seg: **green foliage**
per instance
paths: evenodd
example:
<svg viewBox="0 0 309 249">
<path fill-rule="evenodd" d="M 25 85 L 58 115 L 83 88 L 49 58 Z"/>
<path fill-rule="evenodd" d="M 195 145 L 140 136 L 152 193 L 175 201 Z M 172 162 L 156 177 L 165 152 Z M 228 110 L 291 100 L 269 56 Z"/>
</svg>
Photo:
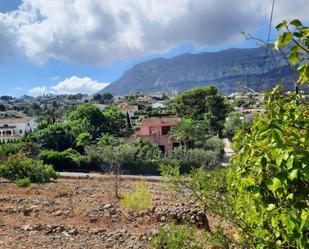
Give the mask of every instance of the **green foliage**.
<svg viewBox="0 0 309 249">
<path fill-rule="evenodd" d="M 231 242 L 229 238 L 225 235 L 223 230 L 220 225 L 217 225 L 215 229 L 209 237 L 208 235 L 208 241 L 212 244 L 212 248 L 222 248 L 222 249 L 226 248 L 230 248 L 229 246 Z"/>
<path fill-rule="evenodd" d="M 64 151 L 59 152 L 59 151 L 48 150 L 44 150 L 40 153 L 40 157 L 44 162 L 44 163 L 53 165 L 53 166 L 57 171 L 70 170 L 79 171 L 84 170 L 88 170 L 89 168 L 89 162 L 87 156 L 83 156 L 78 152 L 70 148 Z"/>
<path fill-rule="evenodd" d="M 103 114 L 106 119 L 106 131 L 112 134 L 119 134 L 122 129 L 126 128 L 127 121 L 126 120 L 126 115 L 121 112 L 117 107 L 112 107 L 105 110 L 104 110 Z"/>
<path fill-rule="evenodd" d="M 88 133 L 83 133 L 85 132 L 81 133 L 80 133 L 76 139 L 76 144 L 79 146 L 85 146 L 90 144 L 91 142 L 92 136 Z"/>
<path fill-rule="evenodd" d="M 186 149 L 180 146 L 176 148 L 168 155 L 169 163 L 180 166 L 180 172 L 183 173 L 187 173 L 191 171 L 193 169 L 201 167 L 204 168 L 212 168 L 219 165 L 220 163 L 220 156 L 217 152 L 209 150 L 199 149 Z"/>
<path fill-rule="evenodd" d="M 217 88 L 213 86 L 206 86 L 208 87 L 203 87 L 186 91 L 176 97 L 174 101 L 174 107 L 177 113 L 181 117 L 187 117 L 191 118 L 195 120 L 200 120 L 204 119 L 206 113 L 207 121 L 210 132 L 217 132 L 220 134 L 223 127 L 223 123 L 225 119 L 226 115 L 228 111 L 228 106 L 223 96 L 219 92 Z"/>
<path fill-rule="evenodd" d="M 58 122 L 48 126 L 47 128 L 34 132 L 31 136 L 34 141 L 42 145 L 43 148 L 53 150 L 61 151 L 76 146 L 76 140 L 75 135 L 72 129 L 72 123 L 68 122 Z"/>
<path fill-rule="evenodd" d="M 121 139 L 114 136 L 110 134 L 106 133 L 107 134 L 103 134 L 99 139 L 98 137 L 98 145 L 101 146 L 116 146 L 120 145 L 122 141 L 121 140 Z"/>
<path fill-rule="evenodd" d="M 162 176 L 167 180 L 173 190 L 178 190 L 185 189 L 193 193 L 193 198 L 195 198 L 195 201 L 199 203 L 204 206 L 207 211 L 220 216 L 236 224 L 238 221 L 235 216 L 234 209 L 227 190 L 227 181 L 226 177 L 227 169 L 223 168 L 216 168 L 212 170 L 206 170 L 199 168 L 192 170 L 190 174 L 185 175 L 181 174 L 180 166 L 166 165 L 162 164 L 160 168 Z"/>
<path fill-rule="evenodd" d="M 128 208 L 139 211 L 148 209 L 149 208 L 152 202 L 152 195 L 151 191 L 149 187 L 146 183 L 142 182 L 137 182 L 139 183 L 136 183 L 134 188 L 132 192 L 128 193 L 123 193 L 123 198 L 121 204 L 126 208 Z"/>
<path fill-rule="evenodd" d="M 213 86 L 208 87 L 207 85 L 207 87 L 203 87 L 186 91 L 181 94 L 177 95 L 174 101 L 174 107 L 178 115 L 182 117 L 183 116 L 190 117 L 194 119 L 200 119 L 202 116 L 206 111 L 206 96 L 209 94 L 210 90 Z"/>
<path fill-rule="evenodd" d="M 218 155 L 221 155 L 223 153 L 224 145 L 223 140 L 217 137 L 217 136 L 213 136 L 211 137 L 205 141 L 205 143 L 203 147 L 206 150 L 211 150 L 218 153 Z"/>
<path fill-rule="evenodd" d="M 134 174 L 157 174 L 160 161 L 163 156 L 161 151 L 157 145 L 151 143 L 148 139 L 138 138 L 126 144 L 121 144 L 117 146 L 102 146 L 100 149 L 103 162 L 108 166 L 117 165 L 121 165 L 122 170 L 129 173 Z"/>
<path fill-rule="evenodd" d="M 308 104 L 299 95 L 293 94 L 281 97 L 278 86 L 269 97 L 266 115 L 261 115 L 254 120 L 251 130 L 244 138 L 242 133 L 236 134 L 235 143 L 238 147 L 238 151 L 232 163 L 232 167 L 229 173 L 229 189 L 237 215 L 244 223 L 240 230 L 244 239 L 249 241 L 256 248 L 308 248 L 309 209 L 307 200 L 309 193 L 309 151 L 309 119 Z"/>
<path fill-rule="evenodd" d="M 239 118 L 243 117 L 243 114 L 240 112 L 232 112 L 228 114 L 227 120 L 225 124 L 224 125 L 224 131 L 227 136 L 231 138 L 234 136 L 235 132 L 239 129 L 241 129 L 242 125 L 242 120 Z"/>
<path fill-rule="evenodd" d="M 48 182 L 52 179 L 58 177 L 58 175 L 50 165 L 47 165 L 40 161 L 33 160 L 22 155 L 17 154 L 10 156 L 7 160 L 0 162 L 0 176 L 9 180 L 14 181 L 19 180 L 25 178 L 29 178 L 31 182 L 35 182 L 42 183 Z"/>
<path fill-rule="evenodd" d="M 21 148 L 22 146 L 22 144 L 20 143 L 3 143 L 5 144 L 0 144 L 0 160 L 4 160 L 6 158 L 10 155 L 17 154 Z"/>
<path fill-rule="evenodd" d="M 150 248 L 155 249 L 161 248 L 170 249 L 202 249 L 204 248 L 201 244 L 197 239 L 196 235 L 197 231 L 195 227 L 190 226 L 186 225 L 176 225 L 172 224 L 167 227 L 168 228 L 160 227 L 157 235 L 152 239 L 150 244 Z"/>
<path fill-rule="evenodd" d="M 217 225 L 216 229 L 211 233 L 199 230 L 195 226 L 185 225 L 179 225 L 171 224 L 164 227 L 160 227 L 157 234 L 151 239 L 150 244 L 150 249 L 162 249 L 160 248 L 169 249 L 211 249 L 209 248 L 223 249 L 230 248 L 231 241 L 229 239 L 224 233 L 221 227 Z"/>
<path fill-rule="evenodd" d="M 197 133 L 197 122 L 190 118 L 183 118 L 179 124 L 175 127 L 171 127 L 173 128 L 170 130 L 168 135 L 170 140 L 175 140 L 179 142 L 186 147 L 189 147 L 191 141 L 191 144 L 196 137 Z"/>
<path fill-rule="evenodd" d="M 0 103 L 0 111 L 3 111 L 1 112 L 6 111 L 6 106 Z"/>
<path fill-rule="evenodd" d="M 92 98 L 94 101 L 98 101 L 101 104 L 111 104 L 113 101 L 113 95 L 109 93 L 100 94 L 98 93 L 92 96 L 94 97 Z"/>
<path fill-rule="evenodd" d="M 90 134 L 95 138 L 99 136 L 106 127 L 106 119 L 103 114 L 98 108 L 91 104 L 86 103 L 88 104 L 79 105 L 77 109 L 69 114 L 69 119 L 72 121 L 83 122 L 87 123 L 88 130 L 84 130 L 84 132 L 88 132 Z"/>
<path fill-rule="evenodd" d="M 26 187 L 30 186 L 31 180 L 30 182 L 30 178 L 26 177 L 28 178 L 23 178 L 16 181 L 16 185 L 19 187 Z"/>
<path fill-rule="evenodd" d="M 296 83 L 301 85 L 309 81 L 309 59 L 308 55 L 309 51 L 309 27 L 305 26 L 298 20 L 294 19 L 288 24 L 286 20 L 277 25 L 276 28 L 278 30 L 284 30 L 284 32 L 279 35 L 275 43 L 275 48 L 280 50 L 280 46 L 285 47 L 289 46 L 290 52 L 289 58 L 291 63 L 298 66 L 297 70 L 299 75 L 299 81 Z"/>
</svg>

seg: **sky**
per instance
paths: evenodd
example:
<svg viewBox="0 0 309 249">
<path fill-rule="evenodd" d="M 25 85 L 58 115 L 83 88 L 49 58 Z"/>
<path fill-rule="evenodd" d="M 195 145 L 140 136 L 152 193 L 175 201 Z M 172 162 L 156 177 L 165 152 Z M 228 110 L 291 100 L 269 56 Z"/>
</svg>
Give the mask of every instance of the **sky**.
<svg viewBox="0 0 309 249">
<path fill-rule="evenodd" d="M 233 47 L 235 48 L 256 47 L 256 41 L 246 41 L 240 31 L 248 32 L 259 38 L 267 39 L 269 20 L 271 10 L 272 0 L 133 0 L 0 0 L 0 95 L 10 95 L 14 96 L 29 95 L 36 96 L 49 93 L 57 94 L 74 93 L 84 93 L 93 94 L 119 78 L 128 69 L 138 63 L 154 58 L 161 57 L 170 58 L 183 53 L 197 53 L 205 51 L 217 51 Z M 277 33 L 273 27 L 283 19 L 291 20 L 297 18 L 305 23 L 309 21 L 309 0 L 276 0 L 270 39 L 274 40 Z"/>
</svg>

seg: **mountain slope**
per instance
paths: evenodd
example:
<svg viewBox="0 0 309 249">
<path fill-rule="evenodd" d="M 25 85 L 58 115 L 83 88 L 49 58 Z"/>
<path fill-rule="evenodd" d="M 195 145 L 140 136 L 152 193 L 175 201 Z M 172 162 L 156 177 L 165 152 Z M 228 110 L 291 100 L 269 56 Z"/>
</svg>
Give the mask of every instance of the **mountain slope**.
<svg viewBox="0 0 309 249">
<path fill-rule="evenodd" d="M 207 52 L 196 54 L 185 54 L 169 59 L 160 58 L 144 62 L 136 65 L 124 73 L 122 77 L 105 88 L 100 92 L 110 92 L 114 94 L 123 94 L 131 92 L 180 92 L 192 88 L 211 84 L 216 85 L 225 95 L 236 91 L 242 86 L 246 86 L 256 90 L 266 90 L 270 89 L 279 82 L 283 84 L 287 90 L 293 89 L 292 78 L 283 56 L 277 53 L 274 54 L 275 61 L 270 55 L 265 60 L 265 48 L 252 48 L 250 49 L 230 49 L 217 52 Z"/>
</svg>

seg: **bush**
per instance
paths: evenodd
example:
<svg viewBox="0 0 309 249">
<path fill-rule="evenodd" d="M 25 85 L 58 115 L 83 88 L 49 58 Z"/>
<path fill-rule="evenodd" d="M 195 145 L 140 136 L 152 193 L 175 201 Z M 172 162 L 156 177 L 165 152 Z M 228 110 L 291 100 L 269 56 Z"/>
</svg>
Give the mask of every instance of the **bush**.
<svg viewBox="0 0 309 249">
<path fill-rule="evenodd" d="M 134 174 L 155 175 L 159 174 L 159 166 L 163 157 L 163 153 L 162 152 L 157 145 L 151 143 L 148 139 L 138 138 L 126 144 L 122 144 L 118 146 L 105 146 L 101 147 L 101 152 L 102 160 L 106 165 L 110 166 L 111 162 L 109 161 L 112 153 L 115 163 L 121 165 L 121 170 L 127 173 Z"/>
<path fill-rule="evenodd" d="M 22 143 L 3 143 L 5 144 L 0 144 L 0 159 L 4 159 L 10 155 L 18 153 L 22 146 Z"/>
<path fill-rule="evenodd" d="M 229 248 L 230 241 L 228 237 L 224 233 L 222 229 L 219 225 L 215 228 L 217 229 L 211 233 L 207 233 L 206 231 L 198 230 L 195 226 L 185 225 L 179 225 L 171 224 L 166 227 L 160 227 L 157 234 L 151 239 L 150 244 L 150 248 L 153 249 L 163 248 L 168 249 L 205 249 L 211 248 L 222 249 Z"/>
<path fill-rule="evenodd" d="M 20 179 L 16 181 L 16 185 L 19 187 L 26 187 L 30 186 L 31 181 L 30 180 L 29 178 L 24 178 Z"/>
<path fill-rule="evenodd" d="M 204 147 L 205 150 L 211 150 L 216 152 L 220 155 L 223 155 L 224 145 L 223 140 L 217 137 L 218 136 L 214 136 L 206 140 Z"/>
<path fill-rule="evenodd" d="M 161 248 L 172 249 L 200 249 L 204 248 L 196 241 L 195 232 L 196 234 L 196 228 L 185 225 L 176 225 L 172 224 L 167 227 L 168 228 L 160 227 L 157 235 L 151 240 L 150 244 L 150 248 L 155 249 Z"/>
<path fill-rule="evenodd" d="M 309 158 L 308 150 L 309 138 L 309 112 L 308 104 L 299 95 L 293 94 L 284 97 L 280 96 L 276 88 L 268 101 L 267 115 L 262 115 L 255 119 L 249 135 L 238 133 L 235 139 L 235 145 L 238 145 L 238 150 L 232 163 L 232 167 L 229 173 L 229 187 L 230 193 L 234 200 L 236 213 L 243 222 L 239 228 L 244 238 L 255 248 L 309 248 L 308 238 L 309 218 L 308 202 L 309 190 L 308 172 Z"/>
<path fill-rule="evenodd" d="M 183 173 L 187 173 L 191 171 L 193 169 L 201 167 L 206 168 L 211 168 L 220 164 L 220 157 L 217 152 L 212 151 L 208 150 L 206 151 L 202 149 L 190 149 L 186 150 L 186 149 L 182 147 L 179 147 L 174 149 L 170 155 L 168 155 L 168 159 L 170 159 L 173 165 L 179 165 L 180 167 L 180 172 Z"/>
<path fill-rule="evenodd" d="M 72 149 L 67 149 L 67 150 L 59 152 L 60 151 L 46 150 L 42 151 L 39 156 L 44 162 L 44 163 L 53 165 L 54 169 L 58 171 L 69 170 L 79 171 L 84 170 L 88 170 L 89 168 L 89 161 L 87 157 L 88 156 L 83 156 L 78 152 Z"/>
<path fill-rule="evenodd" d="M 152 200 L 152 195 L 150 190 L 148 186 L 143 182 L 138 182 L 135 186 L 132 192 L 128 193 L 124 193 L 123 196 L 122 204 L 125 208 L 129 208 L 137 211 L 144 210 L 150 207 Z"/>
<path fill-rule="evenodd" d="M 29 178 L 31 182 L 43 183 L 48 182 L 52 179 L 58 177 L 58 175 L 50 165 L 46 165 L 41 161 L 37 161 L 26 157 L 22 155 L 17 154 L 11 156 L 5 161 L 1 162 L 0 167 L 0 177 L 2 177 L 14 181 L 26 178 Z"/>
</svg>

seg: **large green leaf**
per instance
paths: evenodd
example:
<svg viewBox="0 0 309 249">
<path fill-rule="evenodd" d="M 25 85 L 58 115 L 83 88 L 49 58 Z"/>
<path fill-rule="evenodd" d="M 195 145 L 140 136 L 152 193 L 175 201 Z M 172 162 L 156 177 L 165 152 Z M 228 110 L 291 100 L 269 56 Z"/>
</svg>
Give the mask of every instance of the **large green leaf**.
<svg viewBox="0 0 309 249">
<path fill-rule="evenodd" d="M 293 169 L 295 170 L 290 171 L 288 175 L 288 178 L 291 180 L 293 180 L 297 178 L 298 176 L 298 169 Z"/>
<path fill-rule="evenodd" d="M 275 192 L 280 188 L 282 187 L 282 184 L 279 178 L 275 177 L 271 179 L 269 179 L 266 183 L 267 187 L 273 192 Z"/>
<path fill-rule="evenodd" d="M 295 19 L 291 21 L 290 24 L 294 26 L 302 26 L 302 23 L 297 19 Z"/>
</svg>

